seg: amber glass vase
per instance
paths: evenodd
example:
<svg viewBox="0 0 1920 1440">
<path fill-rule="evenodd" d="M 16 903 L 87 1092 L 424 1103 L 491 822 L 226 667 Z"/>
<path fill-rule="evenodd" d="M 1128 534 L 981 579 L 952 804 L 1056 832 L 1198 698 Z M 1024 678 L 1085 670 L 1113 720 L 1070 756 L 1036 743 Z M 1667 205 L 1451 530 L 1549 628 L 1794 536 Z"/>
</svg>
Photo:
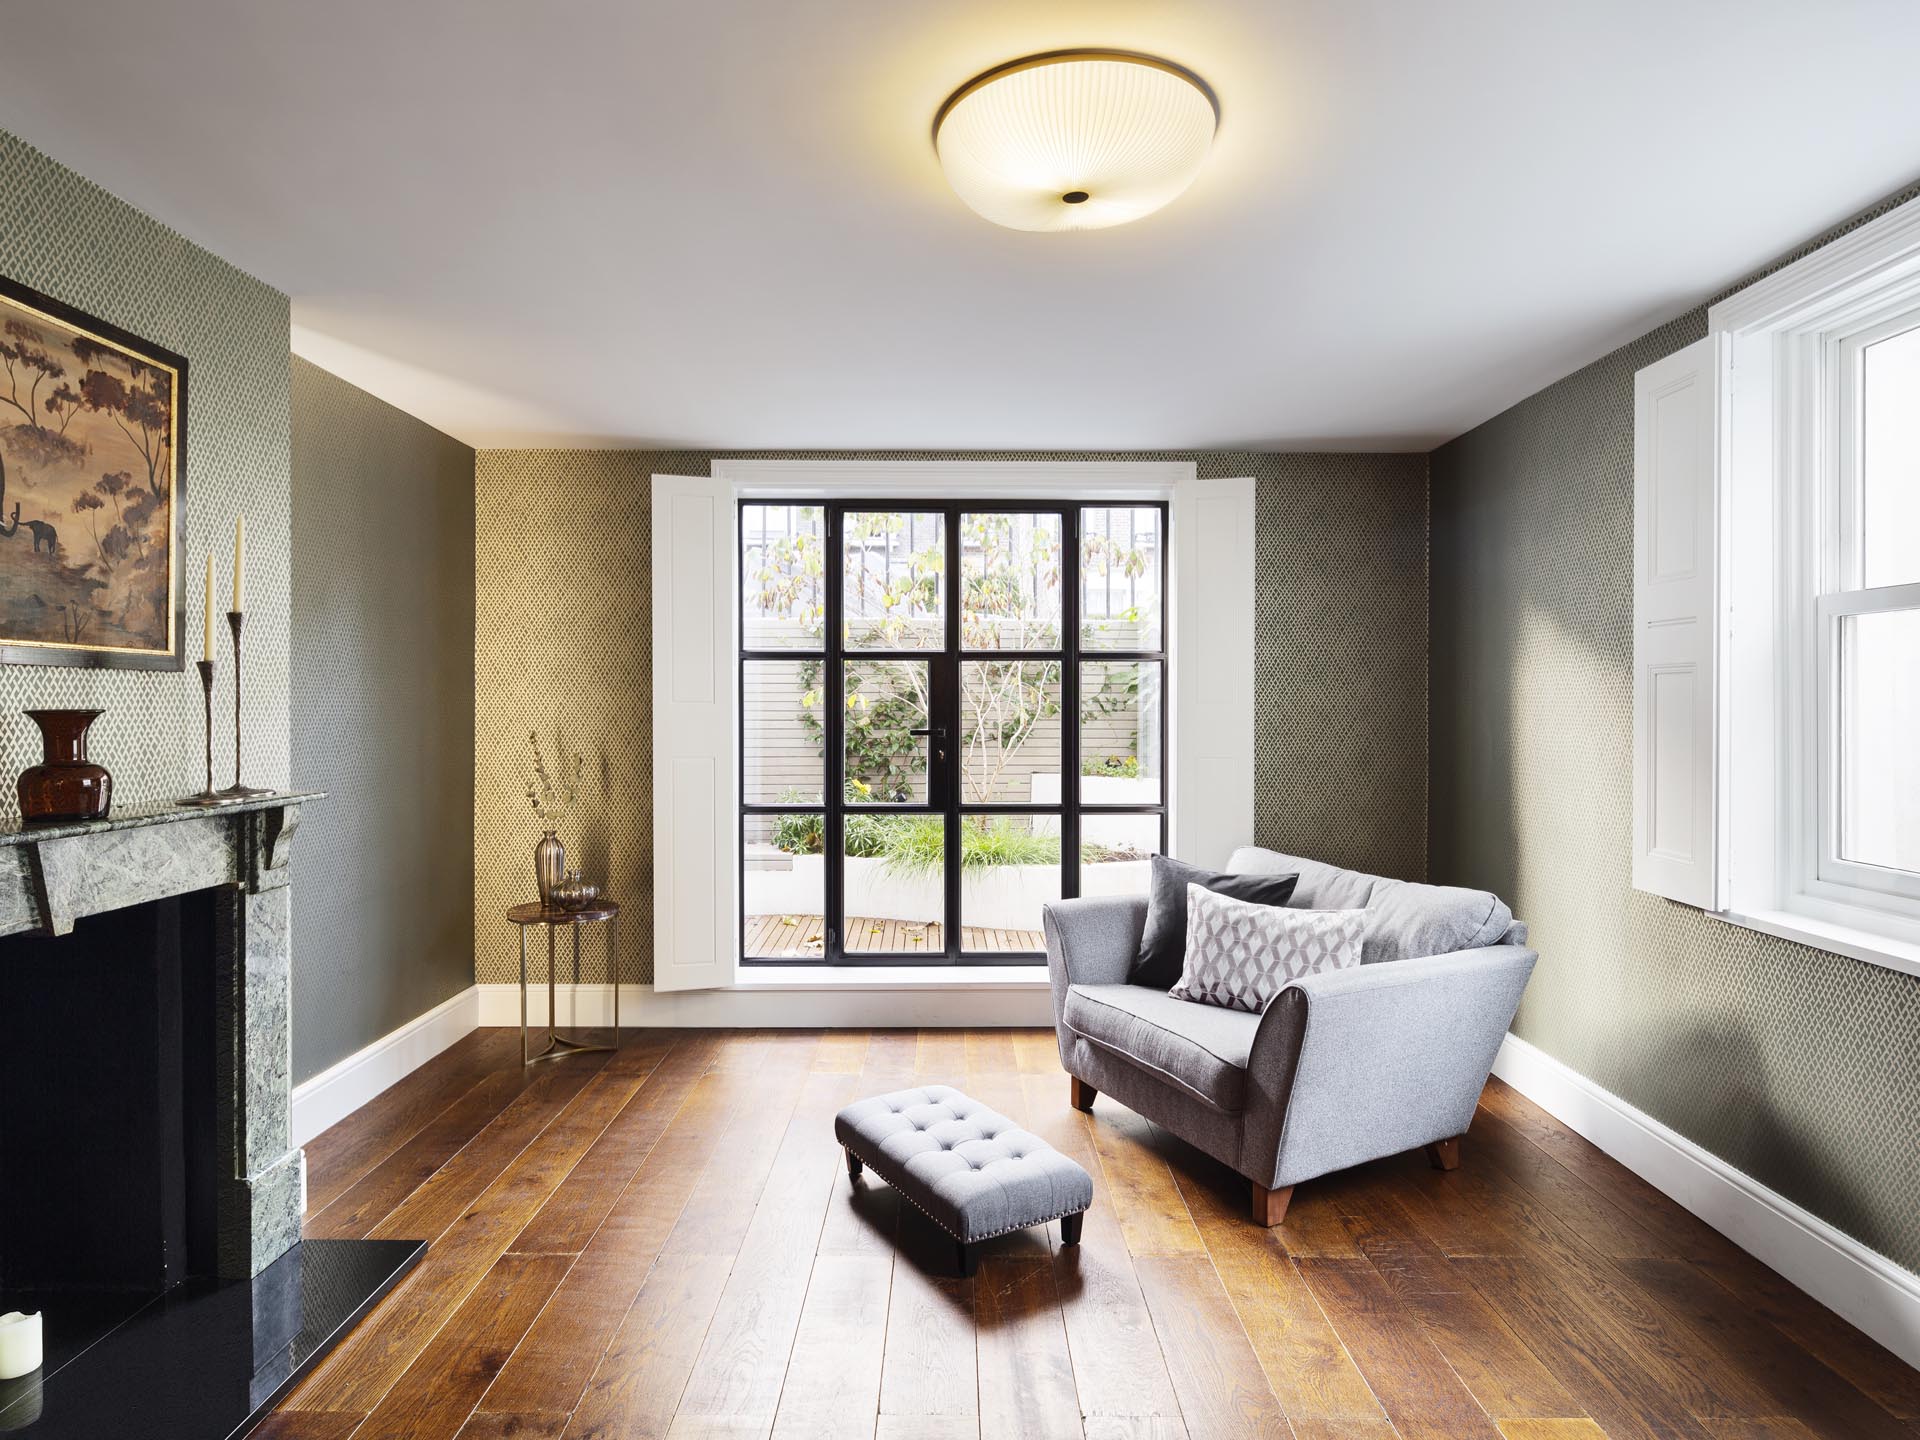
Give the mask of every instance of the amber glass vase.
<svg viewBox="0 0 1920 1440">
<path fill-rule="evenodd" d="M 75 709 L 42 709 L 23 712 L 39 726 L 43 737 L 43 762 L 24 770 L 17 780 L 17 792 L 24 821 L 57 821 L 96 820 L 108 817 L 113 779 L 106 768 L 88 760 L 86 746 L 87 730 L 104 711 Z"/>
</svg>

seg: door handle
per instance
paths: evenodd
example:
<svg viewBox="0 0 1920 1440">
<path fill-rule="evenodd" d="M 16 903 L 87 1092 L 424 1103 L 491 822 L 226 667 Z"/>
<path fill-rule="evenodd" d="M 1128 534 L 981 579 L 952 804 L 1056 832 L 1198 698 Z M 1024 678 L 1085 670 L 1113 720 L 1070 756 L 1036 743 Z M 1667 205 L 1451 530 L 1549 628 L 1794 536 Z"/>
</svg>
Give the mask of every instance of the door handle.
<svg viewBox="0 0 1920 1440">
<path fill-rule="evenodd" d="M 907 732 L 910 736 L 921 737 L 931 737 L 945 739 L 947 734 L 947 727 L 931 726 L 911 729 Z"/>
</svg>

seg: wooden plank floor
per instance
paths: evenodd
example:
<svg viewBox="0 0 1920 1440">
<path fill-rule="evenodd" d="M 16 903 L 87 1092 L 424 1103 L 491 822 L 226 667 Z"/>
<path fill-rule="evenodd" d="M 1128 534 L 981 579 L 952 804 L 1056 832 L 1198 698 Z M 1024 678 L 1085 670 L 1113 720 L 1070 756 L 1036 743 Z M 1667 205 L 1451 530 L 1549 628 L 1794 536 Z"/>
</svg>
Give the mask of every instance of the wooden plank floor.
<svg viewBox="0 0 1920 1440">
<path fill-rule="evenodd" d="M 273 1440 L 626 1440 L 630 1437 L 865 1437 L 869 1440 L 997 1440 L 1003 1436 L 1152 1440 L 1292 1436 L 1302 1440 L 1911 1440 L 1920 1435 L 1920 1376 L 1497 1081 L 1486 1092 L 1457 1172 L 1437 1174 L 1417 1155 L 1391 1158 L 1299 1188 L 1288 1224 L 1269 1233 L 1247 1221 L 1245 1182 L 1105 1096 L 1090 1117 L 1072 1110 L 1047 1031 L 630 1032 L 617 1056 L 580 1055 L 522 1073 L 503 1031 L 478 1031 L 311 1144 L 309 1235 L 412 1236 L 433 1242 L 426 1260 L 255 1433 Z M 881 1183 L 848 1184 L 829 1122 L 852 1097 L 933 1080 L 958 1084 L 1043 1136 L 1093 1173 L 1097 1197 L 1078 1248 L 1047 1226 L 990 1243 L 975 1279 L 953 1277 L 950 1245 Z"/>
<path fill-rule="evenodd" d="M 756 958 L 791 958 L 818 959 L 824 951 L 824 918 L 817 915 L 757 915 L 747 917 L 744 954 Z M 851 917 L 847 921 L 848 951 L 881 954 L 938 953 L 944 945 L 943 928 L 937 921 L 924 923 Z M 965 953 L 1010 953 L 1037 954 L 1044 951 L 1044 934 L 1034 931 L 966 926 L 962 928 L 962 948 Z"/>
</svg>

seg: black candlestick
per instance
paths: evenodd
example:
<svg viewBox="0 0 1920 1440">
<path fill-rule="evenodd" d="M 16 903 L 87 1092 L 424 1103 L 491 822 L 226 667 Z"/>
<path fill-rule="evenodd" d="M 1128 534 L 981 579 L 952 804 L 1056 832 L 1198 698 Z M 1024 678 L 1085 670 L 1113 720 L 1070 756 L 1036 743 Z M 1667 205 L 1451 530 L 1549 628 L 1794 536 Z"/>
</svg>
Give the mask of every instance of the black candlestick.
<svg viewBox="0 0 1920 1440">
<path fill-rule="evenodd" d="M 211 705 L 215 665 L 210 658 L 195 662 L 203 690 L 203 705 L 205 725 L 205 787 L 201 792 L 181 800 L 179 804 L 205 807 L 229 804 L 242 797 L 231 796 L 225 792 L 215 791 L 212 784 Z"/>
<path fill-rule="evenodd" d="M 246 786 L 242 781 L 242 741 L 241 702 L 242 690 L 241 641 L 244 613 L 238 610 L 226 612 L 233 639 L 235 678 L 234 718 L 235 722 L 235 783 L 220 793 L 226 803 L 272 794 L 271 790 Z"/>
</svg>

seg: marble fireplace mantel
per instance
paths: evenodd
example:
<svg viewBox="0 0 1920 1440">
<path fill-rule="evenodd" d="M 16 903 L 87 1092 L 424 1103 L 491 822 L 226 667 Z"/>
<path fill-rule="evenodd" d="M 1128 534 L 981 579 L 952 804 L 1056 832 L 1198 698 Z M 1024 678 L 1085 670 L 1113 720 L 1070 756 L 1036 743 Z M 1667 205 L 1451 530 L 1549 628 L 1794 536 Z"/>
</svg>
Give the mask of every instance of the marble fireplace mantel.
<svg viewBox="0 0 1920 1440">
<path fill-rule="evenodd" d="M 124 813 L 103 821 L 16 826 L 0 831 L 0 936 L 30 933 L 65 936 L 86 916 L 203 890 L 218 891 L 215 948 L 216 1249 L 220 1276 L 253 1278 L 299 1241 L 304 1156 L 291 1143 L 291 1045 L 290 852 L 302 805 L 320 794 L 274 794 L 215 810 L 171 806 Z"/>
</svg>

